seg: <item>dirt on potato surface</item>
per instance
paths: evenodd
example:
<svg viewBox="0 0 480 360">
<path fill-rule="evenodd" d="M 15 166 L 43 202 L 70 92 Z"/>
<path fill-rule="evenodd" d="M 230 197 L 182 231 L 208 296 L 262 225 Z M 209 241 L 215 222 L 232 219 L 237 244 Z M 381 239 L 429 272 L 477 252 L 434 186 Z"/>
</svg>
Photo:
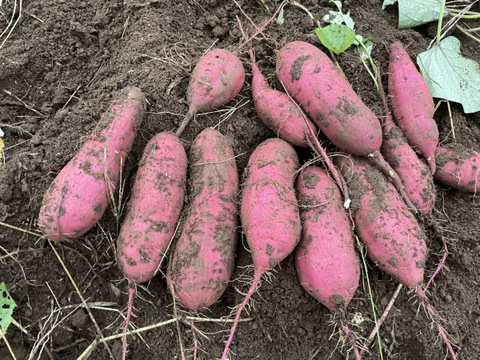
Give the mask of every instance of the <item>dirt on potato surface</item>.
<svg viewBox="0 0 480 360">
<path fill-rule="evenodd" d="M 229 138 L 236 153 L 240 176 L 253 149 L 264 140 L 277 135 L 261 123 L 254 110 L 250 92 L 251 73 L 247 47 L 236 50 L 243 40 L 234 16 L 239 15 L 248 34 L 252 35 L 256 30 L 241 13 L 239 5 L 259 26 L 269 19 L 256 1 L 198 0 L 161 1 L 157 0 L 66 1 L 10 0 L 0 6 L 0 23 L 2 32 L 12 15 L 22 4 L 22 16 L 0 52 L 0 127 L 3 131 L 5 164 L 0 167 L 0 222 L 37 233 L 36 221 L 43 195 L 56 175 L 87 139 L 115 94 L 127 85 L 137 86 L 145 92 L 149 106 L 123 174 L 125 189 L 123 201 L 128 197 L 144 146 L 158 132 L 175 130 L 188 110 L 186 91 L 192 67 L 208 49 L 217 47 L 236 52 L 243 62 L 247 73 L 245 87 L 225 109 L 237 108 L 234 113 L 220 112 L 197 116 L 187 127 L 181 138 L 187 150 L 197 134 L 207 126 L 214 126 Z M 0 282 L 4 282 L 17 305 L 13 317 L 24 329 L 11 324 L 6 338 L 18 359 L 77 359 L 99 335 L 82 304 L 79 296 L 47 241 L 0 224 Z M 426 279 L 432 275 L 443 254 L 443 244 L 436 233 L 442 233 L 447 241 L 449 253 L 444 269 L 429 288 L 429 300 L 445 320 L 444 326 L 462 359 L 480 359 L 480 287 L 477 280 L 480 275 L 480 201 L 478 197 L 437 184 L 437 201 L 432 221 L 421 221 L 427 233 L 429 253 L 426 269 Z M 242 316 L 253 320 L 239 324 L 231 347 L 233 359 L 296 360 L 345 358 L 347 349 L 342 347 L 338 326 L 329 311 L 303 291 L 294 268 L 293 257 L 289 256 L 261 286 L 253 298 L 254 307 Z M 123 320 L 118 314 L 127 306 L 127 284 L 116 264 L 115 245 L 120 223 L 108 209 L 99 224 L 81 238 L 55 247 L 83 296 L 92 307 L 91 311 L 104 337 L 122 332 Z M 446 348 L 424 310 L 413 304 L 410 293 L 403 289 L 380 331 L 384 359 L 445 359 Z M 345 0 L 344 11 L 350 11 L 358 32 L 376 43 L 372 56 L 381 63 L 382 74 L 386 74 L 388 66 L 388 45 L 400 39 L 412 57 L 426 49 L 436 31 L 436 24 L 401 30 L 396 28 L 398 17 L 396 6 L 382 11 L 380 0 Z M 286 6 L 283 26 L 273 22 L 252 42 L 258 65 L 273 87 L 282 89 L 275 76 L 275 52 L 289 41 L 302 40 L 314 43 L 314 22 L 298 7 Z M 177 328 L 173 323 L 129 337 L 128 359 L 182 359 Z M 160 274 L 138 291 L 132 322 L 137 327 L 153 325 L 172 318 L 174 310 L 164 275 Z M 251 258 L 244 241 L 238 241 L 236 268 L 231 284 L 219 301 L 201 315 L 214 319 L 228 316 L 234 306 L 240 303 L 249 285 L 244 279 L 252 276 Z M 443 145 L 455 141 L 479 152 L 479 114 L 464 115 L 460 106 L 452 103 L 456 140 L 452 136 L 448 112 L 443 104 L 435 114 Z M 337 58 L 353 88 L 378 117 L 383 117 L 382 103 L 368 74 L 354 50 L 350 49 Z M 230 324 L 198 321 L 199 359 L 218 359 L 221 355 Z M 364 317 L 364 322 L 351 328 L 360 336 L 367 337 L 373 326 L 373 315 L 367 288 L 363 281 L 349 307 L 349 319 Z M 368 273 L 372 288 L 372 297 L 378 313 L 383 311 L 397 286 L 396 282 L 370 262 Z M 193 338 L 190 326 L 182 322 L 179 327 L 186 359 L 192 359 Z M 462 44 L 462 53 L 473 60 L 480 61 L 477 43 L 455 31 Z M 330 10 L 327 0 L 301 2 L 318 20 Z M 90 355 L 90 359 L 109 359 L 105 345 L 98 344 Z M 121 358 L 121 338 L 107 342 L 115 358 Z M 379 348 L 376 343 L 363 358 L 379 359 Z M 0 359 L 12 358 L 4 342 L 0 339 Z M 298 149 L 302 162 L 312 158 L 310 151 Z M 276 7 L 274 1 L 265 1 L 273 12 Z"/>
</svg>

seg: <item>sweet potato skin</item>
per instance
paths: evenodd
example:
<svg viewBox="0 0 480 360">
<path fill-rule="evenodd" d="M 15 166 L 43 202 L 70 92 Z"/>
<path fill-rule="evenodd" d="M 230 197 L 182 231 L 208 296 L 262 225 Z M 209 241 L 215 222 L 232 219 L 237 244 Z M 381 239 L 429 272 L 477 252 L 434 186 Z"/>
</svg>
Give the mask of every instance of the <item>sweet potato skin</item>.
<svg viewBox="0 0 480 360">
<path fill-rule="evenodd" d="M 402 130 L 393 124 L 384 126 L 384 140 L 382 146 L 382 153 L 385 159 L 392 167 L 396 172 L 400 178 L 405 188 L 406 195 L 419 211 L 426 215 L 430 214 L 434 208 L 436 197 L 436 190 L 431 171 L 425 162 L 420 159 L 404 137 Z"/>
<path fill-rule="evenodd" d="M 298 208 L 294 188 L 294 174 L 298 167 L 298 157 L 292 146 L 282 139 L 268 139 L 260 144 L 254 151 L 250 157 L 246 171 L 241 203 L 241 217 L 242 227 L 252 254 L 256 274 L 261 274 L 274 267 L 293 251 L 300 238 L 301 228 Z"/>
<path fill-rule="evenodd" d="M 195 112 L 201 112 L 210 111 L 223 106 L 233 99 L 243 86 L 245 78 L 245 73 L 243 65 L 237 56 L 226 50 L 222 49 L 216 49 L 207 53 L 196 65 L 192 73 L 190 82 L 187 91 L 187 100 L 191 108 L 195 108 Z"/>
<path fill-rule="evenodd" d="M 130 283 L 142 283 L 151 279 L 158 271 L 173 236 L 183 205 L 185 195 L 187 164 L 187 157 L 183 146 L 172 133 L 159 133 L 148 142 L 139 165 L 127 211 L 117 241 L 117 254 L 119 266 Z"/>
<path fill-rule="evenodd" d="M 103 215 L 109 203 L 109 199 L 115 190 L 119 175 L 134 139 L 136 130 L 143 118 L 146 99 L 140 89 L 133 87 L 126 87 L 118 95 L 112 104 L 109 111 L 104 113 L 95 131 L 75 156 L 61 171 L 53 181 L 43 198 L 38 221 L 41 230 L 51 241 L 61 241 L 67 239 L 74 239 L 80 237 L 93 227 Z"/>
<path fill-rule="evenodd" d="M 256 64 L 252 64 L 253 77 L 252 82 L 252 93 L 255 110 L 262 121 L 280 137 L 293 145 L 301 147 L 309 147 L 307 127 L 308 125 L 312 130 L 316 134 L 316 126 L 301 111 L 292 101 L 288 95 L 284 93 L 269 87 L 267 82 Z"/>
<path fill-rule="evenodd" d="M 392 184 L 387 181 L 381 172 L 369 164 L 367 159 L 356 157 L 352 159 L 344 157 L 338 157 L 336 161 L 349 186 L 352 202 L 351 208 L 359 238 L 366 244 L 368 257 L 382 270 L 397 279 L 401 283 L 408 287 L 418 286 L 423 281 L 427 250 L 424 233 L 413 214 L 409 210 Z"/>
<path fill-rule="evenodd" d="M 351 224 L 345 211 L 341 195 L 337 187 L 322 168 L 311 166 L 302 171 L 296 181 L 297 198 L 301 208 L 302 230 L 302 235 L 299 243 L 295 250 L 295 263 L 300 282 L 306 291 L 330 310 L 334 311 L 339 308 L 348 306 L 359 284 L 360 274 L 360 262 L 354 247 L 354 238 Z"/>
<path fill-rule="evenodd" d="M 309 116 L 329 139 L 339 148 L 351 154 L 363 156 L 371 154 L 380 150 L 382 139 L 382 133 L 380 123 L 374 113 L 364 104 L 328 57 L 318 48 L 308 43 L 300 41 L 294 41 L 281 48 L 277 54 L 276 69 L 277 77 L 285 86 L 288 92 L 302 107 Z"/>
<path fill-rule="evenodd" d="M 434 111 L 434 102 L 428 87 L 424 80 L 400 42 L 397 42 L 390 45 L 389 79 L 388 90 L 391 100 L 395 119 L 411 146 L 419 150 L 422 155 L 427 161 L 433 174 L 435 171 L 435 150 L 438 144 L 439 133 L 435 120 L 433 119 Z"/>
<path fill-rule="evenodd" d="M 480 192 L 480 153 L 467 148 L 460 144 L 454 144 L 443 147 L 437 147 L 435 154 L 437 168 L 434 176 L 435 180 L 441 183 L 466 192 L 476 193 Z"/>
<path fill-rule="evenodd" d="M 190 201 L 188 205 L 188 211 L 181 235 L 177 241 L 170 265 L 167 272 L 167 281 L 177 300 L 188 309 L 195 310 L 210 306 L 220 298 L 227 286 L 233 271 L 238 221 L 238 208 L 236 203 L 238 192 L 239 183 L 234 153 L 225 136 L 213 129 L 205 129 L 196 138 L 190 149 L 189 161 L 190 181 Z"/>
</svg>

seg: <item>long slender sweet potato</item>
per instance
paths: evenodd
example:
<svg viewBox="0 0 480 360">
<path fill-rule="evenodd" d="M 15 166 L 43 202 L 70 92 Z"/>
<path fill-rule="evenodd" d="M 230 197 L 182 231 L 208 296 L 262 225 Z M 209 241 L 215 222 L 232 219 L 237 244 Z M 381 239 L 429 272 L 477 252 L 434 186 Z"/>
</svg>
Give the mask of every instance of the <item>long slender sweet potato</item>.
<svg viewBox="0 0 480 360">
<path fill-rule="evenodd" d="M 386 160 L 398 174 L 405 188 L 405 193 L 419 211 L 426 215 L 430 214 L 434 207 L 436 196 L 436 191 L 432 173 L 426 163 L 422 161 L 408 143 L 403 135 L 402 130 L 393 124 L 390 129 L 386 124 L 384 127 L 384 141 L 382 145 L 382 152 Z"/>
<path fill-rule="evenodd" d="M 436 148 L 435 157 L 437 165 L 436 171 L 434 175 L 435 180 L 441 183 L 463 191 L 475 193 L 480 192 L 480 153 L 467 148 L 460 144 L 455 144 Z"/>
<path fill-rule="evenodd" d="M 186 182 L 187 158 L 183 146 L 173 134 L 167 133 L 160 133 L 153 137 L 148 143 L 144 151 L 136 176 L 128 209 L 117 240 L 118 264 L 130 283 L 142 283 L 151 279 L 158 271 L 163 258 L 171 240 L 183 206 Z"/>
<path fill-rule="evenodd" d="M 352 159 L 347 157 L 337 157 L 336 161 L 349 185 L 352 201 L 352 212 L 359 237 L 367 245 L 367 255 L 381 269 L 407 287 L 413 287 L 423 283 L 424 268 L 427 252 L 424 233 L 413 214 L 408 209 L 396 190 L 375 167 L 371 166 L 366 159 L 356 157 Z"/>
<path fill-rule="evenodd" d="M 129 297 L 124 331 L 128 331 L 129 324 L 137 284 L 151 280 L 159 270 L 173 236 L 179 216 L 183 206 L 186 182 L 187 159 L 184 148 L 173 134 L 167 133 L 160 133 L 153 137 L 148 143 L 145 149 L 138 168 L 128 209 L 117 240 L 117 254 L 119 266 L 128 280 L 129 286 Z M 125 359 L 127 347 L 126 336 L 123 337 L 123 359 Z"/>
<path fill-rule="evenodd" d="M 227 286 L 234 268 L 234 257 L 238 225 L 236 200 L 239 184 L 234 153 L 227 140 L 220 132 L 212 129 L 205 129 L 196 138 L 190 149 L 189 163 L 190 175 L 190 201 L 188 207 L 188 211 L 182 232 L 176 244 L 172 259 L 167 272 L 167 281 L 177 301 L 189 309 L 194 310 L 210 306 L 220 298 Z"/>
<path fill-rule="evenodd" d="M 383 126 L 383 141 L 381 150 L 385 159 L 398 174 L 405 189 L 405 194 L 419 211 L 426 215 L 430 214 L 434 207 L 436 196 L 436 190 L 433 179 L 433 176 L 428 166 L 420 159 L 404 137 L 402 130 L 395 125 L 391 116 L 380 75 L 380 71 L 378 71 L 378 79 L 380 93 L 385 111 L 385 118 Z"/>
<path fill-rule="evenodd" d="M 253 51 L 250 51 L 252 60 L 252 70 L 253 74 L 252 85 L 252 95 L 256 112 L 260 119 L 279 136 L 293 145 L 301 147 L 309 147 L 308 134 L 311 132 L 316 133 L 316 127 L 296 106 L 292 101 L 288 95 L 277 90 L 270 88 L 265 78 L 254 61 Z"/>
<path fill-rule="evenodd" d="M 438 144 L 438 139 L 439 135 L 436 123 L 433 118 L 434 112 L 434 102 L 428 87 L 412 61 L 400 42 L 395 42 L 390 47 L 389 82 L 388 90 L 391 97 L 393 108 L 393 114 L 399 126 L 403 129 L 405 136 L 411 145 L 420 151 L 421 155 L 426 158 L 433 174 L 435 171 L 435 150 Z"/>
<path fill-rule="evenodd" d="M 102 117 L 95 131 L 75 156 L 61 171 L 52 183 L 44 196 L 38 220 L 39 226 L 45 235 L 52 241 L 61 241 L 67 239 L 74 239 L 80 237 L 93 227 L 103 215 L 115 190 L 118 179 L 126 157 L 132 145 L 136 131 L 143 118 L 146 99 L 140 89 L 133 87 L 127 87 L 120 92 L 108 111 Z"/>
</svg>

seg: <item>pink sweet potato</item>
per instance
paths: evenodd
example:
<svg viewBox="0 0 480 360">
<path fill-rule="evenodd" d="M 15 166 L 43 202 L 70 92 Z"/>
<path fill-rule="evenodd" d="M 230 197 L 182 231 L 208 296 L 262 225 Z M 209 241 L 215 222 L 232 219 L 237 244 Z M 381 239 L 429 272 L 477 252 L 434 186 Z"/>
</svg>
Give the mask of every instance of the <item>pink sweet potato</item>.
<svg viewBox="0 0 480 360">
<path fill-rule="evenodd" d="M 217 49 L 207 53 L 197 64 L 193 71 L 187 91 L 187 101 L 189 105 L 189 110 L 175 134 L 179 136 L 197 112 L 204 112 L 214 110 L 225 105 L 236 96 L 243 86 L 245 78 L 245 73 L 243 65 L 237 56 L 226 50 L 222 49 Z"/>
<path fill-rule="evenodd" d="M 382 131 L 380 123 L 376 116 L 359 98 L 331 60 L 318 48 L 306 42 L 295 41 L 285 45 L 277 54 L 276 70 L 278 79 L 284 84 L 289 94 L 298 101 L 308 115 L 319 127 L 326 136 L 339 148 L 351 154 L 361 156 L 368 156 L 371 160 L 393 183 L 406 202 L 413 211 L 414 207 L 406 195 L 397 174 L 385 160 L 380 152 L 382 141 Z"/>
<path fill-rule="evenodd" d="M 403 129 L 404 134 L 411 146 L 419 150 L 423 157 L 426 158 L 433 174 L 435 171 L 435 150 L 438 144 L 438 139 L 439 135 L 436 123 L 433 118 L 434 112 L 434 102 L 428 87 L 409 56 L 403 48 L 401 42 L 395 42 L 390 47 L 389 82 L 388 90 L 393 107 L 393 113 L 399 127 Z"/>
<path fill-rule="evenodd" d="M 437 165 L 436 171 L 434 175 L 435 180 L 441 183 L 463 191 L 474 193 L 480 192 L 480 153 L 467 148 L 460 144 L 455 144 L 436 148 L 435 157 Z"/>
<path fill-rule="evenodd" d="M 360 272 L 359 260 L 354 247 L 354 238 L 350 221 L 344 208 L 340 193 L 337 187 L 321 168 L 312 166 L 305 169 L 298 177 L 296 183 L 297 196 L 301 211 L 302 227 L 302 235 L 299 243 L 295 250 L 295 265 L 301 284 L 308 293 L 333 312 L 339 309 L 344 309 L 350 302 L 359 284 Z"/>
<path fill-rule="evenodd" d="M 386 125 L 384 128 L 384 141 L 382 145 L 382 152 L 384 157 L 396 172 L 400 178 L 405 188 L 405 193 L 417 209 L 426 215 L 430 214 L 434 207 L 436 196 L 436 191 L 432 173 L 426 163 L 422 161 L 408 143 L 404 136 L 401 129 L 394 125 L 388 130 Z"/>
<path fill-rule="evenodd" d="M 134 87 L 128 87 L 122 90 L 111 106 L 110 110 L 103 115 L 95 131 L 73 159 L 62 169 L 48 189 L 43 199 L 38 220 L 39 226 L 45 235 L 52 241 L 61 241 L 67 239 L 74 239 L 80 237 L 93 227 L 103 215 L 114 191 L 127 154 L 131 147 L 135 136 L 136 129 L 144 117 L 145 97 L 139 89 Z"/>
<path fill-rule="evenodd" d="M 117 250 L 118 264 L 128 281 L 129 285 L 129 298 L 125 326 L 124 330 L 127 331 L 133 306 L 133 302 L 137 284 L 151 280 L 159 270 L 173 236 L 183 205 L 186 181 L 187 161 L 184 148 L 173 134 L 161 133 L 153 137 L 148 143 L 145 149 L 138 168 L 127 212 L 117 240 Z M 123 359 L 125 359 L 127 346 L 126 335 L 123 339 Z"/>
<path fill-rule="evenodd" d="M 260 71 L 256 64 L 252 49 L 249 51 L 252 62 L 252 70 L 253 74 L 252 85 L 252 96 L 257 114 L 264 123 L 274 131 L 282 138 L 291 144 L 301 147 L 307 147 L 312 146 L 323 158 L 326 165 L 336 182 L 341 185 L 342 193 L 348 201 L 348 190 L 343 180 L 340 176 L 321 145 L 316 136 L 316 127 L 293 101 L 290 96 L 282 92 L 270 88 L 265 78 Z M 241 24 L 239 20 L 240 28 Z"/>
<path fill-rule="evenodd" d="M 375 115 L 361 100 L 335 66 L 333 62 L 318 48 L 306 42 L 296 41 L 287 44 L 279 50 L 277 54 L 276 71 L 278 79 L 283 83 L 291 96 L 298 102 L 309 116 L 319 127 L 326 136 L 339 148 L 351 154 L 365 156 L 379 152 L 382 140 L 382 133 L 380 123 Z"/>
<path fill-rule="evenodd" d="M 380 93 L 385 110 L 385 119 L 383 127 L 383 141 L 381 150 L 385 159 L 397 173 L 405 189 L 405 194 L 415 207 L 425 215 L 430 214 L 434 207 L 436 196 L 436 190 L 433 179 L 433 176 L 427 164 L 420 159 L 404 137 L 402 130 L 395 125 L 391 116 L 381 80 L 379 76 Z"/>
<path fill-rule="evenodd" d="M 153 137 L 148 143 L 144 151 L 136 176 L 127 212 L 117 240 L 118 263 L 129 283 L 142 283 L 150 280 L 158 271 L 174 233 L 183 205 L 185 193 L 187 164 L 187 159 L 184 148 L 173 134 L 167 133 L 160 133 Z"/>
<path fill-rule="evenodd" d="M 371 166 L 364 158 L 356 158 L 338 157 L 336 160 L 349 186 L 352 199 L 352 212 L 354 219 L 357 233 L 362 241 L 366 244 L 368 257 L 383 271 L 397 279 L 401 283 L 408 287 L 415 287 L 423 282 L 427 250 L 425 240 L 425 235 L 414 216 L 406 206 L 395 189 L 376 168 Z"/>
<path fill-rule="evenodd" d="M 252 83 L 252 95 L 256 112 L 260 119 L 279 136 L 293 145 L 301 147 L 308 147 L 309 143 L 307 134 L 310 133 L 306 126 L 310 127 L 310 132 L 316 133 L 316 126 L 300 111 L 287 94 L 270 88 L 265 78 L 260 71 L 257 65 L 253 62 L 252 67 L 253 76 Z M 253 52 L 251 55 L 252 61 L 254 61 Z"/>
<path fill-rule="evenodd" d="M 196 310 L 210 306 L 220 298 L 227 286 L 234 268 L 234 259 L 238 224 L 236 198 L 238 194 L 239 183 L 234 153 L 227 140 L 220 132 L 212 129 L 205 129 L 196 138 L 190 149 L 189 163 L 190 175 L 190 199 L 187 216 L 180 236 L 176 244 L 172 259 L 167 272 L 167 281 L 177 301 L 190 310 Z"/>
<path fill-rule="evenodd" d="M 300 239 L 301 228 L 298 208 L 293 184 L 295 172 L 298 167 L 298 157 L 292 146 L 282 139 L 269 139 L 260 144 L 253 152 L 248 162 L 241 203 L 241 215 L 242 227 L 253 258 L 254 270 L 254 276 L 252 284 L 237 312 L 233 325 L 222 356 L 222 360 L 227 358 L 228 350 L 241 314 L 248 301 L 253 294 L 265 272 L 273 268 L 292 252 Z"/>
</svg>

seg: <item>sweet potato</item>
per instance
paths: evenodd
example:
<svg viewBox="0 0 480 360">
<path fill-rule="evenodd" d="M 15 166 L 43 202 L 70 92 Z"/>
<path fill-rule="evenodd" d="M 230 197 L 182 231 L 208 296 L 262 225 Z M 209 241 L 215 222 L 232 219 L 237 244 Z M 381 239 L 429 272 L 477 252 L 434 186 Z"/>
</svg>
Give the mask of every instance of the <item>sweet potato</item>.
<svg viewBox="0 0 480 360">
<path fill-rule="evenodd" d="M 186 182 L 187 159 L 184 148 L 173 134 L 161 133 L 153 137 L 146 146 L 138 168 L 127 212 L 117 240 L 117 249 L 118 265 L 128 280 L 129 286 L 129 296 L 125 326 L 125 333 L 128 329 L 137 284 L 151 280 L 159 270 L 173 236 L 179 216 L 183 206 Z M 125 359 L 127 346 L 126 335 L 123 339 L 123 359 Z"/>
<path fill-rule="evenodd" d="M 383 87 L 379 70 L 378 73 L 378 80 L 380 93 L 385 111 L 385 118 L 383 126 L 383 141 L 381 150 L 385 159 L 398 174 L 405 189 L 405 194 L 417 209 L 425 215 L 429 215 L 435 206 L 436 192 L 432 174 L 427 164 L 420 159 L 404 137 L 401 129 L 396 126 L 392 119 Z"/>
<path fill-rule="evenodd" d="M 460 144 L 455 144 L 436 148 L 435 157 L 437 165 L 436 171 L 434 175 L 435 180 L 441 183 L 463 191 L 474 193 L 480 192 L 480 153 L 467 148 Z"/>
<path fill-rule="evenodd" d="M 287 44 L 279 50 L 277 54 L 276 71 L 278 79 L 282 82 L 291 96 L 298 101 L 304 110 L 330 140 L 339 148 L 351 154 L 365 156 L 379 152 L 382 140 L 382 133 L 379 121 L 375 115 L 361 100 L 335 66 L 333 62 L 318 48 L 308 43 L 300 41 L 295 41 Z"/>
<path fill-rule="evenodd" d="M 198 310 L 204 307 L 209 307 L 220 298 L 227 286 L 234 268 L 234 258 L 238 224 L 236 199 L 238 192 L 239 183 L 234 153 L 227 140 L 220 132 L 209 128 L 201 132 L 196 138 L 190 149 L 189 161 L 190 179 L 190 199 L 187 216 L 180 236 L 176 244 L 172 259 L 167 271 L 167 282 L 177 301 L 190 310 Z"/>
<path fill-rule="evenodd" d="M 253 76 L 252 83 L 252 95 L 256 112 L 260 119 L 279 136 L 293 145 L 301 147 L 308 147 L 309 143 L 307 134 L 310 133 L 306 126 L 310 127 L 310 132 L 316 133 L 316 127 L 300 110 L 292 101 L 288 95 L 275 89 L 270 88 L 265 78 L 260 71 L 257 65 L 253 62 L 252 67 Z M 251 55 L 252 61 L 254 61 L 253 52 Z"/>
<path fill-rule="evenodd" d="M 108 111 L 104 113 L 95 131 L 75 156 L 61 171 L 53 181 L 43 198 L 38 221 L 40 229 L 51 241 L 61 241 L 67 239 L 74 239 L 80 237 L 93 227 L 103 215 L 115 190 L 117 182 L 125 160 L 133 142 L 137 128 L 143 119 L 146 99 L 142 92 L 138 88 L 132 87 L 127 87 L 120 92 Z"/>
<path fill-rule="evenodd" d="M 414 207 L 406 195 L 397 174 L 385 160 L 380 152 L 382 141 L 382 131 L 380 123 L 376 116 L 359 98 L 331 60 L 318 48 L 306 42 L 294 41 L 281 48 L 277 54 L 276 72 L 279 79 L 285 86 L 290 95 L 298 101 L 305 111 L 331 141 L 339 148 L 351 154 L 361 156 L 369 156 L 370 160 L 392 181 L 404 200 L 413 211 Z"/>
<path fill-rule="evenodd" d="M 396 172 L 400 178 L 405 188 L 405 193 L 417 209 L 425 215 L 430 214 L 434 207 L 436 196 L 436 191 L 432 173 L 427 165 L 420 159 L 404 137 L 401 129 L 395 126 L 388 130 L 385 125 L 384 130 L 385 134 L 382 149 L 383 156 Z"/>
<path fill-rule="evenodd" d="M 160 133 L 153 137 L 147 144 L 138 168 L 127 212 L 117 240 L 117 246 L 118 264 L 130 283 L 142 283 L 150 280 L 158 271 L 174 233 L 183 205 L 185 193 L 187 164 L 187 159 L 184 148 L 173 134 L 167 133 Z"/>
<path fill-rule="evenodd" d="M 438 144 L 438 139 L 439 135 L 436 123 L 433 118 L 434 112 L 434 102 L 428 87 L 412 61 L 399 41 L 390 45 L 389 82 L 388 90 L 393 107 L 393 114 L 399 126 L 403 130 L 406 137 L 411 146 L 419 150 L 422 156 L 426 158 L 431 170 L 432 174 L 435 172 L 435 150 Z"/>
<path fill-rule="evenodd" d="M 295 263 L 300 282 L 306 291 L 312 296 L 333 312 L 348 306 L 359 284 L 360 270 L 359 260 L 354 247 L 354 239 L 351 225 L 343 205 L 340 193 L 337 187 L 323 170 L 317 167 L 309 166 L 297 177 L 296 186 L 297 196 L 301 211 L 302 229 L 301 239 L 295 250 Z"/>
<path fill-rule="evenodd" d="M 406 206 L 395 189 L 376 168 L 371 166 L 366 159 L 356 157 L 352 159 L 345 157 L 337 157 L 336 161 L 349 185 L 352 201 L 351 209 L 355 223 L 357 233 L 362 241 L 366 244 L 368 257 L 383 271 L 397 279 L 401 283 L 409 288 L 422 284 L 424 276 L 424 266 L 426 261 L 427 249 L 425 241 L 425 235 L 414 216 Z"/>
<path fill-rule="evenodd" d="M 197 112 L 204 112 L 214 110 L 226 104 L 236 96 L 243 86 L 245 78 L 245 73 L 243 65 L 237 56 L 226 50 L 222 49 L 217 49 L 209 52 L 198 62 L 193 71 L 187 91 L 187 101 L 189 105 L 189 109 L 185 117 L 176 132 L 176 135 L 179 136 Z"/>
<path fill-rule="evenodd" d="M 282 139 L 269 139 L 260 144 L 251 155 L 247 167 L 241 203 L 241 214 L 242 228 L 247 240 L 252 255 L 254 267 L 254 275 L 252 284 L 237 312 L 233 325 L 222 356 L 222 360 L 227 358 L 228 350 L 241 314 L 248 301 L 253 294 L 265 272 L 273 268 L 292 252 L 299 240 L 301 231 L 300 218 L 293 185 L 294 175 L 298 167 L 298 157 L 292 146 Z"/>
</svg>

